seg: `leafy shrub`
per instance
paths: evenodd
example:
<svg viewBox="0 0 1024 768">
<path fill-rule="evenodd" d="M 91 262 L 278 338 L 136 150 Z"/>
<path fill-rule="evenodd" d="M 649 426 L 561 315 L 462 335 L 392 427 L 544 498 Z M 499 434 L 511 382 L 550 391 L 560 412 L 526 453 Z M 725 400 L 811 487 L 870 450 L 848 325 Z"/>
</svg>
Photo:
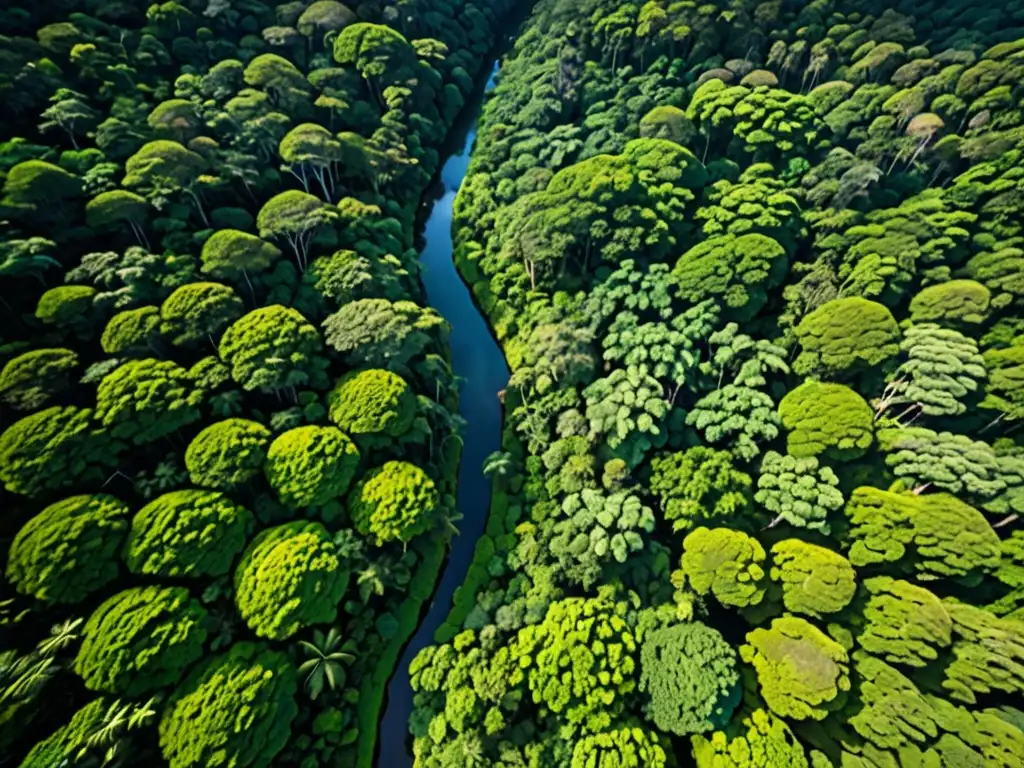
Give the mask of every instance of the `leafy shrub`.
<svg viewBox="0 0 1024 768">
<path fill-rule="evenodd" d="M 423 470 L 407 462 L 391 461 L 371 471 L 358 483 L 349 496 L 349 510 L 356 529 L 364 535 L 373 537 L 377 546 L 393 541 L 407 542 L 430 529 L 434 522 L 434 513 L 439 501 L 439 494 L 433 481 Z"/>
</svg>

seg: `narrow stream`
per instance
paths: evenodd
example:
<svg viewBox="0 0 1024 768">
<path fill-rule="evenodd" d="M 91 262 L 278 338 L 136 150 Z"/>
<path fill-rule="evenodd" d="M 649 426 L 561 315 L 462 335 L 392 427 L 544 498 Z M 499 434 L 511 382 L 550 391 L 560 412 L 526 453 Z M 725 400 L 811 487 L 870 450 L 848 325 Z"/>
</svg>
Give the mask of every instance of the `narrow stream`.
<svg viewBox="0 0 1024 768">
<path fill-rule="evenodd" d="M 386 708 L 380 726 L 377 766 L 381 768 L 401 768 L 412 765 L 412 758 L 407 748 L 408 724 L 413 705 L 408 670 L 413 657 L 424 647 L 432 643 L 434 633 L 448 615 L 455 589 L 464 581 L 478 539 L 485 531 L 489 508 L 491 481 L 481 473 L 485 456 L 499 449 L 502 414 L 498 394 L 506 385 L 510 375 L 502 353 L 453 263 L 452 221 L 454 200 L 468 169 L 482 100 L 478 103 L 461 153 L 450 156 L 440 173 L 444 194 L 435 202 L 425 226 L 425 244 L 421 254 L 422 278 L 428 301 L 449 323 L 454 373 L 460 378 L 458 410 L 467 423 L 458 478 L 457 504 L 463 518 L 457 525 L 461 534 L 453 539 L 450 555 L 426 615 L 405 650 L 388 687 Z M 494 87 L 497 64 L 484 92 Z"/>
</svg>

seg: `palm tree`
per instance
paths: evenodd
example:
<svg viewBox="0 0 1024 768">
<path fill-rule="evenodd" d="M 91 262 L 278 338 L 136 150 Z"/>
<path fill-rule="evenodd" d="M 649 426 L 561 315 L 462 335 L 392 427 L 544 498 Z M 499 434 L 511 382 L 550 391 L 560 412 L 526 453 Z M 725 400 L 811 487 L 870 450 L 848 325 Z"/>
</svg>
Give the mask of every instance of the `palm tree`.
<svg viewBox="0 0 1024 768">
<path fill-rule="evenodd" d="M 508 474 L 512 467 L 512 457 L 508 452 L 500 451 L 494 451 L 485 458 L 483 465 L 483 474 L 488 477 L 495 475 L 504 476 Z"/>
<path fill-rule="evenodd" d="M 299 644 L 309 658 L 299 667 L 300 674 L 307 674 L 305 686 L 310 696 L 314 701 L 323 690 L 325 681 L 332 691 L 344 684 L 345 674 L 343 664 L 353 663 L 355 656 L 348 650 L 353 650 L 349 642 L 342 644 L 342 638 L 337 628 L 332 628 L 326 636 L 319 630 L 314 631 L 314 639 L 312 643 L 300 639 Z"/>
</svg>

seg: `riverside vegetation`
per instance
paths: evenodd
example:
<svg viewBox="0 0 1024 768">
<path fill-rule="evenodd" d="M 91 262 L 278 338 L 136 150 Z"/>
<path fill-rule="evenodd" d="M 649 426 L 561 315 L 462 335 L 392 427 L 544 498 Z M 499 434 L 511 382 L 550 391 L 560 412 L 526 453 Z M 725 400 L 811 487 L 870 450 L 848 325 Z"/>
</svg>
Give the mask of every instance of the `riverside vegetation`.
<svg viewBox="0 0 1024 768">
<path fill-rule="evenodd" d="M 455 205 L 455 258 L 511 365 L 502 450 L 486 461 L 494 486 L 487 529 L 446 622 L 408 669 L 415 697 L 410 729 L 417 766 L 523 768 L 868 768 L 1024 766 L 1024 224 L 1024 3 L 797 0 L 537 0 L 485 106 L 471 165 Z M 443 320 L 423 304 L 413 235 L 416 213 L 447 136 L 505 24 L 512 2 L 433 0 L 333 2 L 61 0 L 7 11 L 0 62 L 5 134 L 0 145 L 2 325 L 0 471 L 5 589 L 0 685 L 0 749 L 21 765 L 370 766 L 384 687 L 429 595 L 459 516 L 453 502 L 459 423 Z"/>
<path fill-rule="evenodd" d="M 411 666 L 416 709 L 411 722 L 418 765 L 527 767 L 872 768 L 1024 765 L 1024 535 L 1019 518 L 1024 510 L 1024 117 L 1024 5 L 1018 3 L 539 0 L 484 110 L 471 168 L 456 204 L 456 260 L 502 343 L 513 373 L 507 392 L 504 450 L 489 461 L 496 480 L 489 526 L 447 623 Z"/>
</svg>

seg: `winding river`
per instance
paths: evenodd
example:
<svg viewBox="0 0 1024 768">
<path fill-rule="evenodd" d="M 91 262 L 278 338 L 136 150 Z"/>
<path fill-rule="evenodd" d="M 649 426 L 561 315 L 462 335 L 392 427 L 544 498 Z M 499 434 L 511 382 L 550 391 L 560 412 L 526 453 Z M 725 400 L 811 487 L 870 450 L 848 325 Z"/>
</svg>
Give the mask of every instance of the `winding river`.
<svg viewBox="0 0 1024 768">
<path fill-rule="evenodd" d="M 429 608 L 403 654 L 388 688 L 386 708 L 380 725 L 377 767 L 398 768 L 413 765 L 407 748 L 408 722 L 413 708 L 408 671 L 412 659 L 424 647 L 432 643 L 435 632 L 448 615 L 455 589 L 463 582 L 473 557 L 475 544 L 485 530 L 489 509 L 491 482 L 481 473 L 485 456 L 499 449 L 502 414 L 497 393 L 505 387 L 510 375 L 503 354 L 453 263 L 452 223 L 454 199 L 468 170 L 483 95 L 470 115 L 471 124 L 461 151 L 448 159 L 441 172 L 442 196 L 435 202 L 425 226 L 421 263 L 424 268 L 422 279 L 428 301 L 451 325 L 450 341 L 454 372 L 459 378 L 459 412 L 467 423 L 458 478 L 457 505 L 463 517 L 458 524 L 460 534 L 453 539 L 450 555 Z M 493 87 L 497 70 L 496 65 L 484 93 Z"/>
</svg>

